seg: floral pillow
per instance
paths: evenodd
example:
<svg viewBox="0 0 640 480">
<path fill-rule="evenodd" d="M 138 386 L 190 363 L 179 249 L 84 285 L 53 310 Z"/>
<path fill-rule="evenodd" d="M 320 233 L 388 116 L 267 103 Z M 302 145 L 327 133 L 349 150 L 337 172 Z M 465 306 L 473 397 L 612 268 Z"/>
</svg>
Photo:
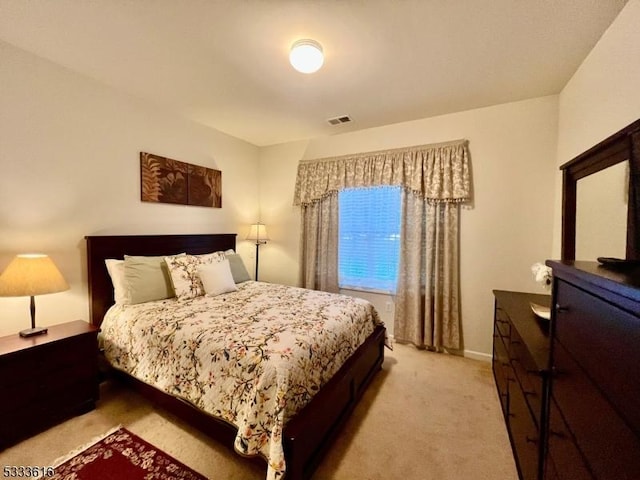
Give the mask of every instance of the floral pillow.
<svg viewBox="0 0 640 480">
<path fill-rule="evenodd" d="M 172 283 L 178 300 L 185 300 L 204 295 L 205 291 L 199 275 L 198 268 L 203 265 L 207 265 L 220 262 L 225 259 L 224 252 L 214 252 L 214 253 L 199 255 L 189 255 L 165 257 L 166 262 L 170 273 Z"/>
</svg>

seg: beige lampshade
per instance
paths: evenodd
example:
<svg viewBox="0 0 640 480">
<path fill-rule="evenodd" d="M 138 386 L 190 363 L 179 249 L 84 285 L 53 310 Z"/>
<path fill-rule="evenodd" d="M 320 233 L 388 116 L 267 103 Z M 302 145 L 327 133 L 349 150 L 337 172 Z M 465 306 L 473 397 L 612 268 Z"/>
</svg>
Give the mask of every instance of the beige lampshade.
<svg viewBox="0 0 640 480">
<path fill-rule="evenodd" d="M 22 254 L 16 256 L 8 265 L 0 277 L 0 296 L 6 297 L 33 296 L 52 293 L 61 292 L 69 289 L 69 286 L 54 263 L 47 255 L 41 254 Z"/>
<path fill-rule="evenodd" d="M 252 225 L 251 226 L 250 231 L 246 239 L 249 240 L 253 240 L 257 243 L 266 243 L 269 239 L 265 225 L 261 223 L 257 223 Z"/>
</svg>

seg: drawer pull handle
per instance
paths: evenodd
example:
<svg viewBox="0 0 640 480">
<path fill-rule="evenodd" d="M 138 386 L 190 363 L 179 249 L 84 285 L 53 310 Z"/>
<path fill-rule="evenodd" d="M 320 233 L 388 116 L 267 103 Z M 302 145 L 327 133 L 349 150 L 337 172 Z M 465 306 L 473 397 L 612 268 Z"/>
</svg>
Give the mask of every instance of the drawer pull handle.
<svg viewBox="0 0 640 480">
<path fill-rule="evenodd" d="M 556 313 L 565 313 L 569 311 L 569 307 L 565 307 L 560 305 L 561 304 L 556 304 L 555 307 Z"/>
<path fill-rule="evenodd" d="M 536 396 L 536 392 L 534 391 L 524 391 L 523 389 L 523 394 L 526 396 Z"/>
<path fill-rule="evenodd" d="M 560 438 L 566 438 L 566 436 L 564 432 L 558 432 L 553 430 L 549 430 L 549 432 L 550 436 L 554 436 Z"/>
<path fill-rule="evenodd" d="M 538 439 L 534 437 L 529 437 L 528 434 L 525 438 L 526 442 L 531 443 L 537 444 L 538 440 Z"/>
</svg>

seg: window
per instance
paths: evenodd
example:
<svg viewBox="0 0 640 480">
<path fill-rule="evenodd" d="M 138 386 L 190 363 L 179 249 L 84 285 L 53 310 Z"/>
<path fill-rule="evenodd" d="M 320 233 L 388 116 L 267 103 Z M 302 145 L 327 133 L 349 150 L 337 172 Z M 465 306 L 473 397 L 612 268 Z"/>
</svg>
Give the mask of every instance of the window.
<svg viewBox="0 0 640 480">
<path fill-rule="evenodd" d="M 400 240 L 401 195 L 402 191 L 400 187 L 385 187 L 344 189 L 339 192 L 339 287 L 344 288 L 366 289 L 388 292 L 395 292 L 397 282 Z"/>
</svg>

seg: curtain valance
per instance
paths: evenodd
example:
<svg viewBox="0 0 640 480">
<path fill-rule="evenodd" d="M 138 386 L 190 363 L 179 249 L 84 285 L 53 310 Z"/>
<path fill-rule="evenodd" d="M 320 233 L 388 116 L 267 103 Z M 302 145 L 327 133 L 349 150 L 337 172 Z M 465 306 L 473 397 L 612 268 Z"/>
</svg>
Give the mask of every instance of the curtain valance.
<svg viewBox="0 0 640 480">
<path fill-rule="evenodd" d="M 347 188 L 380 186 L 384 185 L 399 186 L 419 194 L 430 203 L 455 202 L 465 202 L 470 200 L 470 171 L 467 139 L 443 144 L 428 145 L 357 154 L 299 162 L 294 198 L 294 205 L 308 205 L 318 201 L 334 192 Z"/>
</svg>

